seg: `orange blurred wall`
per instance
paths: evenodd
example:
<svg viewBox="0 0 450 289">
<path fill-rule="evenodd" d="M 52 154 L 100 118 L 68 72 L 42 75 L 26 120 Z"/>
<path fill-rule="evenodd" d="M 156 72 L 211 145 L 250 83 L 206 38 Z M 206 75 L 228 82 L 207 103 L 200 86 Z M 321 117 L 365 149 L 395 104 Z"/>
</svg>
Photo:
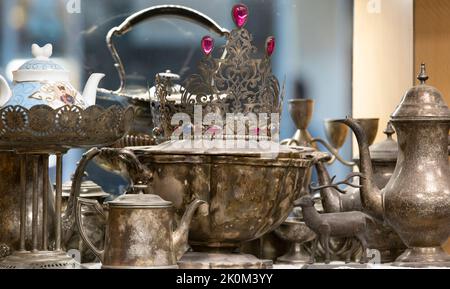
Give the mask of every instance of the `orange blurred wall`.
<svg viewBox="0 0 450 289">
<path fill-rule="evenodd" d="M 450 79 L 449 81 L 450 70 L 450 1 L 446 0 L 414 0 L 414 51 L 415 73 L 417 74 L 420 63 L 427 63 L 427 70 L 430 77 L 428 83 L 439 89 L 443 94 L 446 100 L 447 104 L 450 104 Z M 450 253 L 450 238 L 444 248 Z"/>
</svg>

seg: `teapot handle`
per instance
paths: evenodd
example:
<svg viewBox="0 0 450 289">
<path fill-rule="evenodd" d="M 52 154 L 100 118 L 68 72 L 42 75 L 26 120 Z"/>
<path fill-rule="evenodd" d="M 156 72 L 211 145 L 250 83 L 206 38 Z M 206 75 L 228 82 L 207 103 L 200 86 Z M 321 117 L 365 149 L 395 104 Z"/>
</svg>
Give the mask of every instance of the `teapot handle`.
<svg viewBox="0 0 450 289">
<path fill-rule="evenodd" d="M 106 216 L 101 205 L 95 200 L 91 200 L 82 198 L 78 198 L 77 201 L 76 209 L 75 213 L 78 230 L 83 241 L 93 252 L 103 263 L 104 250 L 99 250 L 91 241 L 88 237 L 84 229 L 82 222 L 82 212 L 81 210 L 83 205 L 94 207 L 96 211 L 106 219 Z"/>
<path fill-rule="evenodd" d="M 137 12 L 129 17 L 120 25 L 111 29 L 108 33 L 106 38 L 106 42 L 114 61 L 114 65 L 118 72 L 120 80 L 120 87 L 114 93 L 118 94 L 122 93 L 125 87 L 125 69 L 122 61 L 113 42 L 113 35 L 122 36 L 131 31 L 133 27 L 149 19 L 161 16 L 175 16 L 195 22 L 205 27 L 221 36 L 228 36 L 230 31 L 218 25 L 213 19 L 198 11 L 184 6 L 174 5 L 160 5 L 158 6 L 154 6 Z"/>
<path fill-rule="evenodd" d="M 12 92 L 8 84 L 8 83 L 4 77 L 0 75 L 0 106 L 4 106 L 4 104 L 6 104 L 11 97 L 12 96 Z"/>
</svg>

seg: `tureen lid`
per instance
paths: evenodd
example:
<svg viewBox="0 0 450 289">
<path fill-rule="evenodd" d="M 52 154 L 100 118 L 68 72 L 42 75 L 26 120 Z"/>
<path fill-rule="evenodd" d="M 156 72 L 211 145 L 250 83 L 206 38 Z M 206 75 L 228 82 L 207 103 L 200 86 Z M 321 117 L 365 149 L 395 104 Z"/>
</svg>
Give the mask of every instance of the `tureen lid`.
<svg viewBox="0 0 450 289">
<path fill-rule="evenodd" d="M 103 199 L 108 197 L 110 196 L 108 193 L 104 192 L 101 186 L 90 180 L 87 180 L 87 174 L 85 174 L 83 180 L 81 184 L 80 193 L 80 197 L 87 198 L 99 199 Z M 62 194 L 65 198 L 66 197 L 70 196 L 73 180 L 73 176 L 72 175 L 72 180 L 65 182 L 62 186 Z"/>
<path fill-rule="evenodd" d="M 392 136 L 395 132 L 393 128 L 391 123 L 389 122 L 387 127 L 384 132 L 388 136 L 384 141 L 375 144 L 370 147 L 370 151 L 371 157 L 373 161 L 396 161 L 398 156 L 398 143 L 394 140 Z"/>
<path fill-rule="evenodd" d="M 276 154 L 277 158 L 294 158 L 305 157 L 305 153 L 310 153 L 315 151 L 315 148 L 301 147 L 293 147 L 279 144 L 272 141 L 260 141 L 251 146 L 249 143 L 244 141 L 242 147 L 236 145 L 232 147 L 229 147 L 226 140 L 216 140 L 208 146 L 200 140 L 199 141 L 183 140 L 173 140 L 154 146 L 138 148 L 134 147 L 133 150 L 137 151 L 141 150 L 152 154 L 189 155 L 224 156 L 236 156 L 262 158 L 269 158 L 273 159 L 273 155 Z"/>
<path fill-rule="evenodd" d="M 13 72 L 13 77 L 15 82 L 38 81 L 68 81 L 69 77 L 68 72 L 61 66 L 49 59 L 52 55 L 53 47 L 50 43 L 42 47 L 36 44 L 33 44 L 31 49 L 32 51 L 33 59 L 29 60 L 25 63 L 17 70 Z"/>
<path fill-rule="evenodd" d="M 426 82 L 429 78 L 426 72 L 425 64 L 422 64 L 420 73 L 417 78 L 421 83 L 407 91 L 400 104 L 392 115 L 392 121 L 401 120 L 418 120 L 429 119 L 450 121 L 450 110 L 445 102 L 441 93 L 434 87 L 427 85 Z"/>
<path fill-rule="evenodd" d="M 108 203 L 109 206 L 122 207 L 132 207 L 155 208 L 164 208 L 171 207 L 172 203 L 168 201 L 163 200 L 160 196 L 152 194 L 125 194 Z"/>
</svg>

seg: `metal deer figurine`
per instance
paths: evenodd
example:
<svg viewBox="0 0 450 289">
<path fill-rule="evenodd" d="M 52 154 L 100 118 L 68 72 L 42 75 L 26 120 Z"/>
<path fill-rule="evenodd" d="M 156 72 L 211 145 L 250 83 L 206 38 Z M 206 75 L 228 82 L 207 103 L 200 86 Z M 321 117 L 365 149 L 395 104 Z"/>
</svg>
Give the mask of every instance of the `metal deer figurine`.
<svg viewBox="0 0 450 289">
<path fill-rule="evenodd" d="M 331 213 L 319 214 L 314 207 L 315 201 L 309 196 L 304 196 L 295 204 L 301 206 L 306 225 L 318 235 L 314 242 L 313 250 L 310 263 L 314 263 L 315 255 L 319 240 L 325 250 L 325 263 L 329 264 L 331 260 L 330 255 L 330 250 L 329 245 L 331 237 L 340 237 L 338 238 L 355 237 L 359 242 L 363 251 L 363 255 L 360 260 L 361 264 L 367 263 L 367 242 L 365 236 L 365 232 L 367 229 L 367 219 L 372 219 L 364 213 L 358 211 L 350 212 Z M 353 241 L 353 248 L 347 252 L 346 261 L 348 264 L 350 261 L 351 255 L 356 249 L 356 243 Z"/>
</svg>

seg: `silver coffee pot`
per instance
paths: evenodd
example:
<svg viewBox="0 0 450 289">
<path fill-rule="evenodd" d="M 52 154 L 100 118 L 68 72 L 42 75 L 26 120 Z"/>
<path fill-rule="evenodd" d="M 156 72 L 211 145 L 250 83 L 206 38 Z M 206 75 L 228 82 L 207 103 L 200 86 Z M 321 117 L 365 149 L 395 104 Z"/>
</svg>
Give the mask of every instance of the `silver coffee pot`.
<svg viewBox="0 0 450 289">
<path fill-rule="evenodd" d="M 363 211 L 369 214 L 376 219 L 389 225 L 400 237 L 409 249 L 397 259 L 393 265 L 413 267 L 436 266 L 450 266 L 450 256 L 445 253 L 441 247 L 450 235 L 450 168 L 448 160 L 448 137 L 450 125 L 450 110 L 445 102 L 441 93 L 435 88 L 425 84 L 427 77 L 423 63 L 418 78 L 420 84 L 410 89 L 403 98 L 400 104 L 392 115 L 391 121 L 398 135 L 398 146 L 399 150 L 396 168 L 386 187 L 382 190 L 376 186 L 373 174 L 372 164 L 366 135 L 360 125 L 352 119 L 340 120 L 354 131 L 358 141 L 361 161 L 360 168 L 365 177 L 361 179 L 361 200 Z"/>
</svg>

